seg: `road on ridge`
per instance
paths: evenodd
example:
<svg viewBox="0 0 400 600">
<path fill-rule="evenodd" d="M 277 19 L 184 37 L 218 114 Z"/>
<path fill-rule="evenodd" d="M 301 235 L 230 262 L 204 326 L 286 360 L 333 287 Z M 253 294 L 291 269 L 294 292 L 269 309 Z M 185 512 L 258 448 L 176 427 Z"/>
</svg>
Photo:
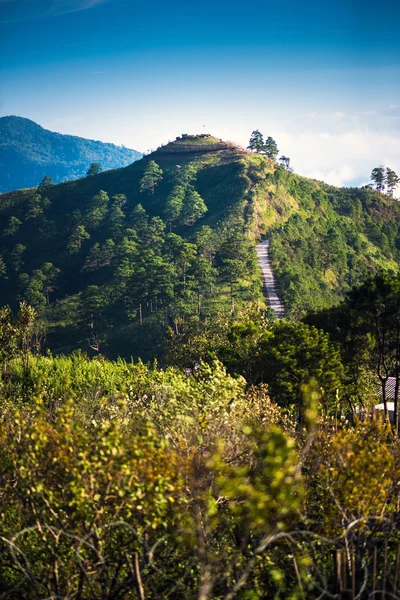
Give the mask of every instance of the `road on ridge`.
<svg viewBox="0 0 400 600">
<path fill-rule="evenodd" d="M 276 285 L 269 257 L 269 240 L 265 240 L 256 246 L 259 267 L 262 273 L 263 281 L 263 286 L 262 290 L 264 295 L 276 317 L 280 318 L 284 316 L 284 307 L 277 294 Z"/>
</svg>

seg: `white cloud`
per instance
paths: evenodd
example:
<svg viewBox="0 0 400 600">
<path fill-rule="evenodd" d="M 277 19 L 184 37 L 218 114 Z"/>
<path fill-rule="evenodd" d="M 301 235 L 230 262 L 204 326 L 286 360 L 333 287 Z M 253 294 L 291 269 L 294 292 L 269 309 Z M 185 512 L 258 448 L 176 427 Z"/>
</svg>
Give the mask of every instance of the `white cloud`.
<svg viewBox="0 0 400 600">
<path fill-rule="evenodd" d="M 356 185 L 368 183 L 369 178 L 372 168 L 381 164 L 390 167 L 400 174 L 400 138 L 391 132 L 382 133 L 370 130 L 351 130 L 343 133 L 324 133 L 304 132 L 297 134 L 293 134 L 286 132 L 274 132 L 274 137 L 278 142 L 279 147 L 284 154 L 290 157 L 295 171 L 305 176 L 322 180 L 335 185 Z"/>
</svg>

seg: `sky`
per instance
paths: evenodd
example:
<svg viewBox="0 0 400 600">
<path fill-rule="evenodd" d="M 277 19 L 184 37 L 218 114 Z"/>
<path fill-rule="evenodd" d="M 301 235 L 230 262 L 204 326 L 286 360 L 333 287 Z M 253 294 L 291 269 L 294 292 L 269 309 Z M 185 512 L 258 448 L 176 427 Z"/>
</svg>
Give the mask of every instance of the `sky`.
<svg viewBox="0 0 400 600">
<path fill-rule="evenodd" d="M 337 185 L 356 185 L 368 183 L 371 168 L 383 164 L 400 173 L 400 4 L 397 0 L 288 0 L 281 2 L 266 0 L 196 0 L 142 1 L 132 0 L 0 0 L 0 116 L 15 115 L 26 117 L 51 130 L 114 143 L 147 152 L 183 133 L 208 132 L 246 147 L 252 130 L 257 129 L 276 140 L 281 153 L 290 157 L 295 172 Z"/>
</svg>

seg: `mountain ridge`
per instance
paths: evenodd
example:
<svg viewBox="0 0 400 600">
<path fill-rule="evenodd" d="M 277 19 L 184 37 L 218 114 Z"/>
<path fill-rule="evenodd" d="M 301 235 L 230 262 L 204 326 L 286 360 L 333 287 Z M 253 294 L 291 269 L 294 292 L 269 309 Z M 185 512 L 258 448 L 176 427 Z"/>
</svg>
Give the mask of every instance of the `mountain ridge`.
<svg viewBox="0 0 400 600">
<path fill-rule="evenodd" d="M 52 178 L 55 183 L 84 176 L 92 162 L 97 162 L 101 164 L 102 169 L 118 168 L 129 164 L 144 156 L 140 152 L 112 144 L 71 135 L 53 132 L 26 118 L 12 115 L 0 117 L 0 193 L 25 188 L 36 187 L 46 175 Z"/>
<path fill-rule="evenodd" d="M 298 321 L 308 312 L 337 304 L 352 287 L 383 268 L 397 270 L 400 263 L 400 203 L 369 189 L 338 188 L 291 173 L 264 156 L 232 146 L 221 150 L 216 141 L 213 152 L 155 152 L 126 167 L 51 186 L 39 194 L 34 190 L 23 190 L 0 195 L 0 276 L 7 284 L 0 287 L 0 302 L 15 305 L 21 298 L 38 307 L 42 325 L 47 330 L 49 347 L 56 352 L 97 347 L 112 355 L 136 356 L 148 359 L 161 355 L 167 328 L 179 331 L 190 318 L 207 318 L 211 315 L 228 315 L 248 305 L 265 306 L 261 292 L 262 282 L 256 259 L 256 242 L 268 238 L 270 242 L 270 258 L 287 317 Z M 142 189 L 143 178 L 155 161 L 162 172 L 161 179 L 151 193 Z M 179 215 L 189 204 L 200 200 L 205 206 L 194 220 Z M 167 206 L 173 199 L 180 207 L 175 217 L 168 216 Z M 96 331 L 97 342 L 90 341 Z"/>
</svg>

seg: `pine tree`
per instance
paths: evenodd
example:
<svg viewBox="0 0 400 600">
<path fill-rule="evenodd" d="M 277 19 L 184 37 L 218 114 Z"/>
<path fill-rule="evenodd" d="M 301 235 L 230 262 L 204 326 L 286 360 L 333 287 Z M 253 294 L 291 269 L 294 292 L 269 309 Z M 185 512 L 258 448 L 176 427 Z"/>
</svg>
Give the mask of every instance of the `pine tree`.
<svg viewBox="0 0 400 600">
<path fill-rule="evenodd" d="M 266 139 L 265 143 L 265 147 L 264 154 L 269 158 L 274 161 L 275 161 L 277 156 L 279 152 L 276 141 L 271 137 L 270 136 Z"/>
<path fill-rule="evenodd" d="M 173 224 L 176 223 L 180 216 L 182 211 L 185 195 L 185 191 L 184 187 L 180 185 L 176 185 L 173 189 L 167 200 L 164 213 L 165 215 L 166 222 L 169 226 L 171 232 Z"/>
<path fill-rule="evenodd" d="M 283 155 L 279 158 L 279 161 L 284 168 L 288 171 L 292 171 L 292 169 L 290 166 L 290 158 Z"/>
<path fill-rule="evenodd" d="M 259 130 L 254 130 L 251 135 L 247 149 L 253 152 L 261 153 L 264 152 L 265 148 L 263 137 L 263 136 Z"/>
<path fill-rule="evenodd" d="M 140 182 L 140 191 L 141 193 L 145 192 L 149 195 L 153 195 L 155 191 L 155 187 L 159 184 L 162 179 L 163 175 L 163 171 L 155 161 L 151 160 L 147 165 L 142 178 Z"/>
<path fill-rule="evenodd" d="M 99 163 L 95 162 L 93 162 L 90 166 L 86 174 L 87 176 L 91 176 L 96 175 L 101 172 L 101 166 Z"/>
<path fill-rule="evenodd" d="M 193 188 L 189 188 L 186 193 L 183 207 L 181 215 L 182 217 L 182 221 L 185 225 L 192 226 L 200 218 L 206 213 L 208 209 L 199 193 L 195 190 Z"/>
<path fill-rule="evenodd" d="M 396 188 L 400 183 L 400 178 L 393 170 L 388 167 L 386 169 L 386 174 L 385 181 L 387 189 L 387 194 L 391 197 L 393 197 L 394 192 Z"/>
<path fill-rule="evenodd" d="M 82 245 L 82 241 L 90 238 L 90 234 L 87 233 L 83 225 L 76 225 L 72 231 L 70 237 L 69 241 L 67 245 L 67 249 L 71 255 L 80 251 Z"/>
<path fill-rule="evenodd" d="M 377 192 L 383 192 L 385 184 L 385 170 L 383 166 L 373 168 L 370 178 L 374 185 Z"/>
<path fill-rule="evenodd" d="M 54 185 L 54 183 L 52 179 L 48 176 L 45 176 L 39 185 L 37 189 L 37 192 L 40 194 L 47 191 L 48 189 Z"/>
</svg>

